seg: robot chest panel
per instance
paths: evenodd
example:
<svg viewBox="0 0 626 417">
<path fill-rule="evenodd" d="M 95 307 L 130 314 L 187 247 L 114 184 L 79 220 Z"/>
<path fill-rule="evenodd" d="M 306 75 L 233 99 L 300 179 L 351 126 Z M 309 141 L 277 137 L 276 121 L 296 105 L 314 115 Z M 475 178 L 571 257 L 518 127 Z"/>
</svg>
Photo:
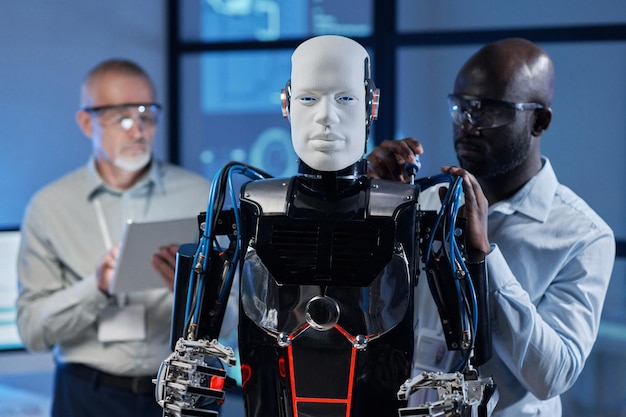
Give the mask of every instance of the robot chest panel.
<svg viewBox="0 0 626 417">
<path fill-rule="evenodd" d="M 325 218 L 311 219 L 282 216 L 267 216 L 259 218 L 255 244 L 257 253 L 279 284 L 328 285 L 367 287 L 390 261 L 395 247 L 395 224 L 390 218 L 362 220 L 353 220 Z"/>
</svg>

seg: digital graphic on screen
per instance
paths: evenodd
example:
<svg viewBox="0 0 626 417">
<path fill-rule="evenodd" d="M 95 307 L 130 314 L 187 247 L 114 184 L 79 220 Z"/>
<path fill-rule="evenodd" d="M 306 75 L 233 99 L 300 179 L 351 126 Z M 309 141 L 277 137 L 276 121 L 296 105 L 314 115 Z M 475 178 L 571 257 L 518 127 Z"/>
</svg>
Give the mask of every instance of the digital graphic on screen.
<svg viewBox="0 0 626 417">
<path fill-rule="evenodd" d="M 360 2 L 359 7 L 355 7 L 353 2 L 337 0 L 228 0 L 204 0 L 200 12 L 201 20 L 200 39 L 207 41 L 246 40 L 269 41 L 291 38 L 304 38 L 312 35 L 327 34 L 331 33 L 354 37 L 368 36 L 372 33 L 371 2 L 367 1 Z"/>
<path fill-rule="evenodd" d="M 297 157 L 292 148 L 289 124 L 281 115 L 280 92 L 289 78 L 290 52 L 281 50 L 268 52 L 245 51 L 211 54 L 203 54 L 199 59 L 199 77 L 198 82 L 200 126 L 204 132 L 211 132 L 206 135 L 207 140 L 190 140 L 191 149 L 184 145 L 184 152 L 197 159 L 199 171 L 211 179 L 219 168 L 232 160 L 248 164 L 277 176 L 294 175 L 297 169 Z M 189 121 L 189 125 L 195 126 L 199 123 Z"/>
</svg>

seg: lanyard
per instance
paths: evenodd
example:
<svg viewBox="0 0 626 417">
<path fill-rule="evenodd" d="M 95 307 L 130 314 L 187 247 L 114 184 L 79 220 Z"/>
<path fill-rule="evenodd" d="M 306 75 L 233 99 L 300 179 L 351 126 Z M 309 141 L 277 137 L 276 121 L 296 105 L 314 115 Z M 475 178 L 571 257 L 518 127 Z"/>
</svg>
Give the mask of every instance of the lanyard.
<svg viewBox="0 0 626 417">
<path fill-rule="evenodd" d="M 112 247 L 112 243 L 108 227 L 100 201 L 96 198 L 94 201 L 94 206 L 99 225 L 105 246 L 106 250 L 109 251 Z M 115 296 L 116 303 L 119 308 L 123 308 L 127 303 L 127 295 L 124 293 L 120 293 Z"/>
<path fill-rule="evenodd" d="M 109 230 L 100 201 L 96 197 L 93 202 L 98 222 L 103 240 L 106 250 L 108 251 L 113 247 L 112 243 Z"/>
</svg>

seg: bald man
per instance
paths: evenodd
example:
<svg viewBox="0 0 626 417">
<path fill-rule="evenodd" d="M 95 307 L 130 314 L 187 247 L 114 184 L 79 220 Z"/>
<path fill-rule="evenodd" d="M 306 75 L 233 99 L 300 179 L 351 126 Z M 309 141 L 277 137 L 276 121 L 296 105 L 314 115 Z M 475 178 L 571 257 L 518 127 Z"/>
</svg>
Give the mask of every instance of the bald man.
<svg viewBox="0 0 626 417">
<path fill-rule="evenodd" d="M 558 416 L 562 414 L 560 396 L 572 386 L 580 374 L 597 336 L 601 313 L 614 261 L 615 246 L 613 233 L 606 223 L 579 197 L 558 181 L 549 161 L 541 152 L 541 139 L 552 119 L 551 105 L 554 92 L 554 69 L 552 61 L 546 52 L 527 39 L 511 38 L 486 45 L 469 58 L 457 75 L 449 102 L 453 125 L 454 144 L 460 167 L 443 167 L 444 171 L 456 173 L 473 184 L 465 190 L 469 242 L 486 255 L 490 286 L 490 317 L 493 331 L 494 357 L 481 368 L 481 375 L 492 375 L 499 391 L 500 399 L 493 415 L 497 417 Z M 411 161 L 424 150 L 416 140 L 409 138 L 401 141 L 385 141 L 368 155 L 370 176 L 404 181 L 403 164 Z M 420 346 L 442 344 L 433 303 L 426 297 L 416 302 L 419 325 L 416 335 L 416 352 L 412 373 L 425 369 L 438 369 L 453 362 L 448 354 L 443 358 L 421 354 Z M 426 293 L 417 289 L 418 298 Z"/>
</svg>

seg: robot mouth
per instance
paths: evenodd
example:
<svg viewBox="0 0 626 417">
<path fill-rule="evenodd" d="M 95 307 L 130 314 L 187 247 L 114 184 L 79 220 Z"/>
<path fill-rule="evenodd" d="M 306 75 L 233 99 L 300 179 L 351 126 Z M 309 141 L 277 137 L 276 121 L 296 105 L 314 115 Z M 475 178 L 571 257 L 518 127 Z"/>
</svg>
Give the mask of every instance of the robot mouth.
<svg viewBox="0 0 626 417">
<path fill-rule="evenodd" d="M 319 134 L 312 136 L 309 140 L 312 142 L 318 142 L 316 141 L 325 142 L 345 142 L 345 138 L 341 136 L 331 132 L 327 132 Z"/>
<path fill-rule="evenodd" d="M 339 152 L 345 149 L 345 141 L 321 140 L 314 140 L 309 142 L 313 150 L 320 152 Z"/>
</svg>

